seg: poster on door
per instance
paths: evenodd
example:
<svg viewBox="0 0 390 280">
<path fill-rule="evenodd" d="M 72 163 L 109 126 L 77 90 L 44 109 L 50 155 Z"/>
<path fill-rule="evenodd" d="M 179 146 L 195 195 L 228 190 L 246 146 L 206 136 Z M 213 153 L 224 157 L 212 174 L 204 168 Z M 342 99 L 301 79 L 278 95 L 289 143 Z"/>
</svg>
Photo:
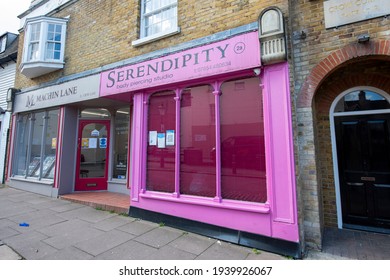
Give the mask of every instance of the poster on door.
<svg viewBox="0 0 390 280">
<path fill-rule="evenodd" d="M 99 148 L 105 149 L 106 147 L 107 149 L 107 138 L 99 138 Z"/>
</svg>

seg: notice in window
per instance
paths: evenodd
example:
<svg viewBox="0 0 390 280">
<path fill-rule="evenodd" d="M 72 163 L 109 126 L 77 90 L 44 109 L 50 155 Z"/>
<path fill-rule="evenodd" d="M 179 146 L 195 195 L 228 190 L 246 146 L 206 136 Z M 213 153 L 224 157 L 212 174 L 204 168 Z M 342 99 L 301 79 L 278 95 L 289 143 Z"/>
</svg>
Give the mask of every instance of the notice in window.
<svg viewBox="0 0 390 280">
<path fill-rule="evenodd" d="M 56 149 L 57 145 L 57 138 L 52 138 L 51 145 L 52 149 Z"/>
<path fill-rule="evenodd" d="M 167 130 L 166 133 L 166 145 L 168 146 L 172 146 L 176 145 L 173 143 L 175 143 L 174 138 L 175 138 L 175 134 L 174 130 Z"/>
<path fill-rule="evenodd" d="M 152 146 L 156 146 L 157 144 L 157 131 L 149 131 L 149 145 Z"/>
<path fill-rule="evenodd" d="M 82 148 L 85 149 L 89 148 L 89 138 L 82 138 L 81 145 Z"/>
<path fill-rule="evenodd" d="M 166 145 L 165 138 L 165 133 L 158 133 L 157 136 L 157 147 L 159 148 L 163 148 L 167 147 L 164 145 Z"/>
<path fill-rule="evenodd" d="M 107 148 L 107 138 L 100 138 L 99 141 L 99 148 L 100 148 L 104 149 Z"/>
<path fill-rule="evenodd" d="M 89 144 L 88 148 L 92 149 L 97 148 L 97 138 L 89 138 Z"/>
</svg>

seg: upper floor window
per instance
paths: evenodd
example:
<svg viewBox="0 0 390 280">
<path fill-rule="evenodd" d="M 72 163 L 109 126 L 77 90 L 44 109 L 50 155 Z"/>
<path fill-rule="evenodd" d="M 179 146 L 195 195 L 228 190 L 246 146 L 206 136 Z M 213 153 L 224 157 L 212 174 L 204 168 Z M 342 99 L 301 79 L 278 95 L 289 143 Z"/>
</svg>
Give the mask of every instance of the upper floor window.
<svg viewBox="0 0 390 280">
<path fill-rule="evenodd" d="M 149 42 L 180 32 L 178 25 L 177 14 L 177 0 L 141 0 L 141 22 L 140 39 L 133 42 L 134 46 L 140 45 Z"/>
<path fill-rule="evenodd" d="M 4 52 L 6 48 L 7 37 L 5 36 L 4 36 L 0 38 L 0 53 Z"/>
<path fill-rule="evenodd" d="M 36 17 L 38 18 L 27 19 L 25 26 L 25 36 L 23 56 L 22 67 L 21 72 L 27 77 L 32 78 L 64 68 L 64 57 L 65 45 L 66 27 L 67 19 L 52 18 L 46 17 Z"/>
</svg>

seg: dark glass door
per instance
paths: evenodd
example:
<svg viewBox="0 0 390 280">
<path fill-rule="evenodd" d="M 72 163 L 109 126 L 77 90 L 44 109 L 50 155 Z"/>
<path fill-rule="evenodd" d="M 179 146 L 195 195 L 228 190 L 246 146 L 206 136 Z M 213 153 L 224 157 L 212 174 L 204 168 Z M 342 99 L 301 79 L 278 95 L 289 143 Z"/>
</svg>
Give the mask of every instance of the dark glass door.
<svg viewBox="0 0 390 280">
<path fill-rule="evenodd" d="M 76 176 L 76 182 L 75 191 L 86 191 L 107 190 L 107 181 L 109 150 L 109 140 L 110 122 L 103 120 L 81 120 L 79 124 L 79 131 Z"/>
<path fill-rule="evenodd" d="M 336 132 L 340 187 L 343 221 L 344 225 L 356 225 L 370 227 L 390 228 L 390 123 L 390 115 L 385 114 L 381 115 L 374 115 L 335 117 Z"/>
</svg>

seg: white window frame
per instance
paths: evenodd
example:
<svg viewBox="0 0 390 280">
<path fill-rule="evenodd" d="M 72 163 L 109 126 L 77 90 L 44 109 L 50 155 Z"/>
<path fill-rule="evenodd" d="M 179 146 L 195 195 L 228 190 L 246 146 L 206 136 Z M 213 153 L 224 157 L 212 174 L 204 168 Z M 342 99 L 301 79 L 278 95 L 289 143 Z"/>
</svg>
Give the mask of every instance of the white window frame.
<svg viewBox="0 0 390 280">
<path fill-rule="evenodd" d="M 0 53 L 4 52 L 6 49 L 7 40 L 7 36 L 6 35 L 0 38 Z"/>
<path fill-rule="evenodd" d="M 134 46 L 139 46 L 151 42 L 173 35 L 180 33 L 180 28 L 178 25 L 178 2 L 177 0 L 174 2 L 160 7 L 147 13 L 145 11 L 145 0 L 141 0 L 141 9 L 140 39 L 133 41 L 132 44 Z M 147 17 L 161 13 L 166 10 L 172 9 L 176 7 L 176 20 L 171 28 L 160 32 L 149 35 L 146 35 L 146 21 Z"/>
<path fill-rule="evenodd" d="M 34 18 L 27 19 L 24 28 L 25 34 L 24 46 L 21 67 L 21 72 L 28 77 L 35 77 L 60 69 L 64 68 L 64 60 L 66 33 L 67 23 L 68 19 L 58 18 L 52 18 L 43 16 Z M 55 42 L 61 44 L 60 51 L 60 55 L 58 59 L 53 59 L 47 58 L 48 43 L 52 43 L 55 41 L 49 40 L 48 36 L 49 34 L 48 29 L 50 24 L 61 25 L 61 40 Z M 39 39 L 33 42 L 38 43 L 37 55 L 31 58 L 30 55 L 30 46 L 32 42 L 32 35 L 31 37 L 32 27 L 37 24 L 40 24 Z M 35 73 L 32 73 L 34 68 L 41 69 Z"/>
</svg>

